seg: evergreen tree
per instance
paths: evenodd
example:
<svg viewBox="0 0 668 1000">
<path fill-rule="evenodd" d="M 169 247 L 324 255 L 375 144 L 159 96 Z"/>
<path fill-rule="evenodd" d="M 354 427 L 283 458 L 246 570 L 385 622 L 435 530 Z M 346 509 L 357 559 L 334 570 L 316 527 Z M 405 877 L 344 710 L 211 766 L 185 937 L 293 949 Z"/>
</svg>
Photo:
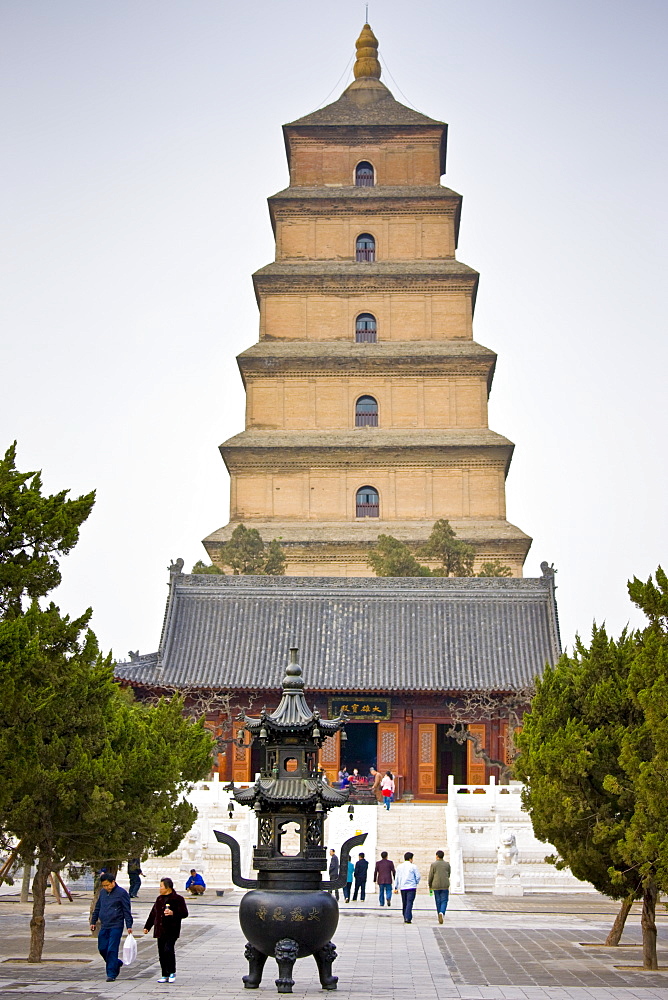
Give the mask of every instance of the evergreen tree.
<svg viewBox="0 0 668 1000">
<path fill-rule="evenodd" d="M 40 472 L 19 472 L 16 468 L 16 441 L 0 460 L 0 618 L 21 614 L 24 598 L 31 600 L 44 596 L 62 581 L 57 558 L 68 553 L 78 541 L 80 527 L 89 515 L 95 500 L 95 492 L 73 499 L 67 499 L 68 491 L 48 496 L 43 496 Z"/>
<path fill-rule="evenodd" d="M 633 812 L 633 798 L 609 791 L 609 776 L 622 776 L 619 760 L 623 739 L 628 726 L 636 724 L 641 716 L 627 695 L 626 684 L 635 649 L 634 637 L 623 633 L 618 643 L 608 637 L 604 628 L 594 627 L 589 649 L 577 638 L 573 656 L 564 654 L 553 668 L 548 666 L 538 682 L 530 712 L 524 716 L 523 730 L 516 738 L 520 751 L 514 773 L 527 784 L 522 795 L 538 839 L 554 844 L 558 851 L 557 867 L 568 866 L 577 878 L 590 882 L 602 893 L 618 900 L 641 895 L 640 878 L 624 863 L 619 850 L 619 839 Z"/>
<path fill-rule="evenodd" d="M 512 571 L 510 567 L 501 563 L 499 559 L 494 559 L 494 560 L 481 563 L 480 571 L 476 575 L 479 577 L 512 577 Z"/>
<path fill-rule="evenodd" d="M 633 899 L 642 897 L 643 968 L 657 969 L 655 908 L 659 890 L 668 890 L 668 806 L 664 790 L 668 765 L 668 581 L 660 567 L 655 582 L 634 580 L 629 586 L 630 597 L 649 617 L 649 624 L 640 635 L 623 633 L 618 643 L 608 638 L 605 629 L 595 627 L 589 649 L 578 639 L 573 657 L 566 655 L 538 681 L 537 693 L 518 740 L 521 751 L 515 773 L 528 784 L 523 795 L 539 839 L 553 842 L 560 854 L 559 864 L 567 864 L 576 876 L 592 883 L 601 893 L 626 901 L 616 927 Z"/>
<path fill-rule="evenodd" d="M 428 541 L 418 549 L 418 556 L 437 561 L 440 565 L 432 571 L 432 576 L 453 577 L 469 577 L 473 575 L 473 564 L 475 553 L 474 547 L 456 538 L 456 534 L 447 519 L 440 519 L 435 522 Z"/>
<path fill-rule="evenodd" d="M 243 524 L 239 524 L 234 530 L 229 541 L 222 546 L 221 558 L 224 565 L 229 566 L 233 571 L 233 575 L 285 575 L 285 557 L 279 541 L 275 539 L 266 546 L 258 530 L 253 528 L 247 529 Z"/>
<path fill-rule="evenodd" d="M 36 601 L 61 581 L 57 557 L 69 551 L 77 541 L 79 529 L 92 508 L 94 493 L 70 502 L 66 493 L 43 497 L 39 474 L 17 472 L 13 446 L 0 464 L 0 830 L 5 841 L 19 841 L 21 858 L 36 859 L 29 961 L 39 962 L 43 948 L 46 882 L 51 871 L 60 871 L 70 862 L 95 862 L 98 858 L 137 856 L 150 849 L 165 854 L 175 847 L 193 823 L 197 812 L 182 798 L 191 783 L 209 772 L 212 741 L 202 724 L 183 718 L 179 698 L 149 709 L 137 704 L 114 683 L 110 657 L 102 657 L 89 626 L 91 610 L 73 621 L 52 604 L 43 610 Z"/>
<path fill-rule="evenodd" d="M 263 575 L 272 576 L 280 576 L 285 575 L 286 560 L 283 548 L 278 539 L 273 539 L 267 547 L 265 563 L 263 569 Z"/>
<path fill-rule="evenodd" d="M 378 577 L 425 577 L 431 575 L 430 569 L 420 564 L 411 551 L 408 545 L 391 536 L 380 534 L 378 538 L 376 545 L 369 550 L 368 561 Z"/>
<path fill-rule="evenodd" d="M 29 961 L 40 962 L 44 938 L 44 910 L 47 879 L 51 871 L 60 871 L 71 862 L 92 863 L 98 858 L 138 856 L 150 849 L 164 854 L 175 848 L 195 820 L 197 812 L 181 799 L 189 784 L 210 770 L 211 738 L 202 725 L 183 718 L 179 698 L 149 709 L 131 702 L 114 682 L 110 657 L 101 657 L 94 635 L 86 628 L 90 612 L 75 621 L 61 615 L 53 603 L 44 612 L 34 603 L 23 616 L 0 623 L 0 758 L 3 762 L 0 795 L 0 822 L 4 830 L 22 843 L 22 852 L 37 858 Z"/>
<path fill-rule="evenodd" d="M 223 570 L 214 564 L 207 564 L 202 560 L 198 560 L 193 566 L 191 572 L 192 574 L 203 575 L 225 575 Z"/>
<path fill-rule="evenodd" d="M 619 850 L 626 865 L 643 880 L 643 910 L 641 920 L 643 935 L 643 968 L 657 969 L 655 908 L 659 890 L 668 891 L 668 800 L 666 794 L 666 780 L 668 776 L 668 578 L 660 566 L 656 573 L 656 585 L 650 578 L 645 584 L 636 578 L 628 585 L 631 599 L 648 617 L 649 623 L 638 637 L 635 654 L 629 674 L 627 690 L 635 710 L 642 715 L 634 726 L 628 726 L 623 738 L 620 760 L 624 776 L 612 775 L 607 782 L 611 793 L 633 802 L 633 813 L 624 828 Z"/>
</svg>

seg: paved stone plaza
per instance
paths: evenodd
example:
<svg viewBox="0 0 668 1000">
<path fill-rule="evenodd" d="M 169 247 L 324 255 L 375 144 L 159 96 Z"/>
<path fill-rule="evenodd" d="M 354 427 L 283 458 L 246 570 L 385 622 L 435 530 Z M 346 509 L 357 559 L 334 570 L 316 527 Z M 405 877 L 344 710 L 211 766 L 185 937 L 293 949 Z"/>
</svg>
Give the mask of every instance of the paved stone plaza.
<svg viewBox="0 0 668 1000">
<path fill-rule="evenodd" d="M 505 900 L 486 893 L 455 897 L 440 928 L 429 896 L 420 894 L 412 926 L 404 925 L 395 898 L 391 910 L 379 909 L 375 897 L 360 906 L 341 903 L 342 914 L 335 940 L 339 956 L 335 964 L 341 998 L 367 998 L 466 998 L 484 1000 L 611 1000 L 617 998 L 668 1000 L 668 973 L 645 973 L 617 967 L 640 965 L 639 907 L 630 916 L 623 940 L 626 945 L 615 950 L 591 946 L 604 940 L 616 908 L 601 897 L 588 895 L 536 896 Z M 45 958 L 58 959 L 36 967 L 10 960 L 26 956 L 30 909 L 9 895 L 0 899 L 0 997 L 33 1000 L 47 996 L 150 1000 L 173 990 L 182 998 L 249 998 L 242 986 L 244 941 L 237 919 L 238 893 L 228 896 L 188 900 L 190 910 L 177 951 L 177 982 L 171 986 L 159 984 L 156 946 L 152 938 L 138 935 L 138 964 L 123 970 L 117 982 L 107 985 L 95 941 L 87 931 L 89 895 L 78 895 L 73 904 L 49 902 Z M 322 995 L 313 959 L 298 960 L 294 970 L 296 998 Z M 155 891 L 147 888 L 133 906 L 137 930 L 141 930 Z M 668 967 L 668 914 L 659 916 L 659 963 Z M 275 997 L 276 965 L 269 960 L 260 993 Z"/>
</svg>

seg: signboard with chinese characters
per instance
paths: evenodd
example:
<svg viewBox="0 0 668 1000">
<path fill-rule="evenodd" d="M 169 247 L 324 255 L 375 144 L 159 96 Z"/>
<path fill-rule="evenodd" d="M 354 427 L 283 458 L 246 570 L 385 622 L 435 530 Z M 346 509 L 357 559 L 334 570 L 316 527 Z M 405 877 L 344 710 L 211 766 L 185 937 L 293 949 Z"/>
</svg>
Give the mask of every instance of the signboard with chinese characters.
<svg viewBox="0 0 668 1000">
<path fill-rule="evenodd" d="M 347 715 L 351 721 L 389 720 L 391 713 L 391 698 L 369 698 L 354 695 L 347 697 L 333 697 L 328 700 L 328 714 L 330 718 L 343 714 Z"/>
</svg>

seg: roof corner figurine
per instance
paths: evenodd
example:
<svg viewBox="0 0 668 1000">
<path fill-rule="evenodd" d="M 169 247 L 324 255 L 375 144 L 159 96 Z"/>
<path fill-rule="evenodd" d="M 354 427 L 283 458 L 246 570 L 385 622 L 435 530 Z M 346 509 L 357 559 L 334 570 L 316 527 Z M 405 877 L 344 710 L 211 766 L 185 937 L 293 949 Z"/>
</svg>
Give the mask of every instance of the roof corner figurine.
<svg viewBox="0 0 668 1000">
<path fill-rule="evenodd" d="M 291 648 L 280 703 L 270 715 L 263 709 L 259 718 L 240 717 L 261 752 L 260 778 L 250 787 L 233 791 L 236 802 L 254 808 L 258 824 L 258 835 L 253 857 L 253 867 L 258 873 L 257 879 L 248 879 L 241 876 L 239 844 L 229 835 L 216 830 L 216 837 L 232 850 L 232 879 L 237 886 L 251 889 L 240 902 L 239 920 L 248 942 L 244 953 L 249 963 L 249 974 L 243 977 L 244 987 L 252 990 L 259 986 L 267 956 L 275 956 L 279 968 L 278 993 L 292 993 L 292 969 L 297 958 L 314 954 L 323 989 L 336 990 L 338 980 L 331 972 L 336 953 L 332 938 L 338 923 L 338 905 L 335 897 L 322 890 L 341 888 L 345 883 L 350 849 L 366 840 L 366 834 L 356 835 L 342 844 L 339 879 L 323 882 L 321 874 L 327 866 L 324 826 L 326 812 L 347 802 L 349 790 L 334 789 L 325 782 L 318 765 L 318 752 L 324 741 L 345 727 L 345 715 L 329 720 L 307 706 L 297 648 Z M 299 851 L 291 856 L 284 853 L 290 826 L 299 836 Z"/>
</svg>

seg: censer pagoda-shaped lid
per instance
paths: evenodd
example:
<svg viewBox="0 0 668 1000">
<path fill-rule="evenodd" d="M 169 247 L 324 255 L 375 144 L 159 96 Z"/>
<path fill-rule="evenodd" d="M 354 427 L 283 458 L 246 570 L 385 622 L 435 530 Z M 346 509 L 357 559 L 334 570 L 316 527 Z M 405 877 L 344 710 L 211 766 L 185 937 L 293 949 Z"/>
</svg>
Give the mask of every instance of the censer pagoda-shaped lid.
<svg viewBox="0 0 668 1000">
<path fill-rule="evenodd" d="M 251 734 L 270 744 L 282 742 L 282 736 L 298 734 L 308 738 L 320 746 L 324 740 L 343 728 L 347 720 L 345 715 L 329 720 L 322 718 L 318 710 L 309 708 L 304 693 L 304 683 L 301 667 L 297 661 L 298 649 L 293 647 L 290 651 L 290 657 L 282 683 L 282 697 L 276 709 L 269 715 L 263 707 L 259 718 L 251 718 L 242 713 L 239 718 Z"/>
</svg>

